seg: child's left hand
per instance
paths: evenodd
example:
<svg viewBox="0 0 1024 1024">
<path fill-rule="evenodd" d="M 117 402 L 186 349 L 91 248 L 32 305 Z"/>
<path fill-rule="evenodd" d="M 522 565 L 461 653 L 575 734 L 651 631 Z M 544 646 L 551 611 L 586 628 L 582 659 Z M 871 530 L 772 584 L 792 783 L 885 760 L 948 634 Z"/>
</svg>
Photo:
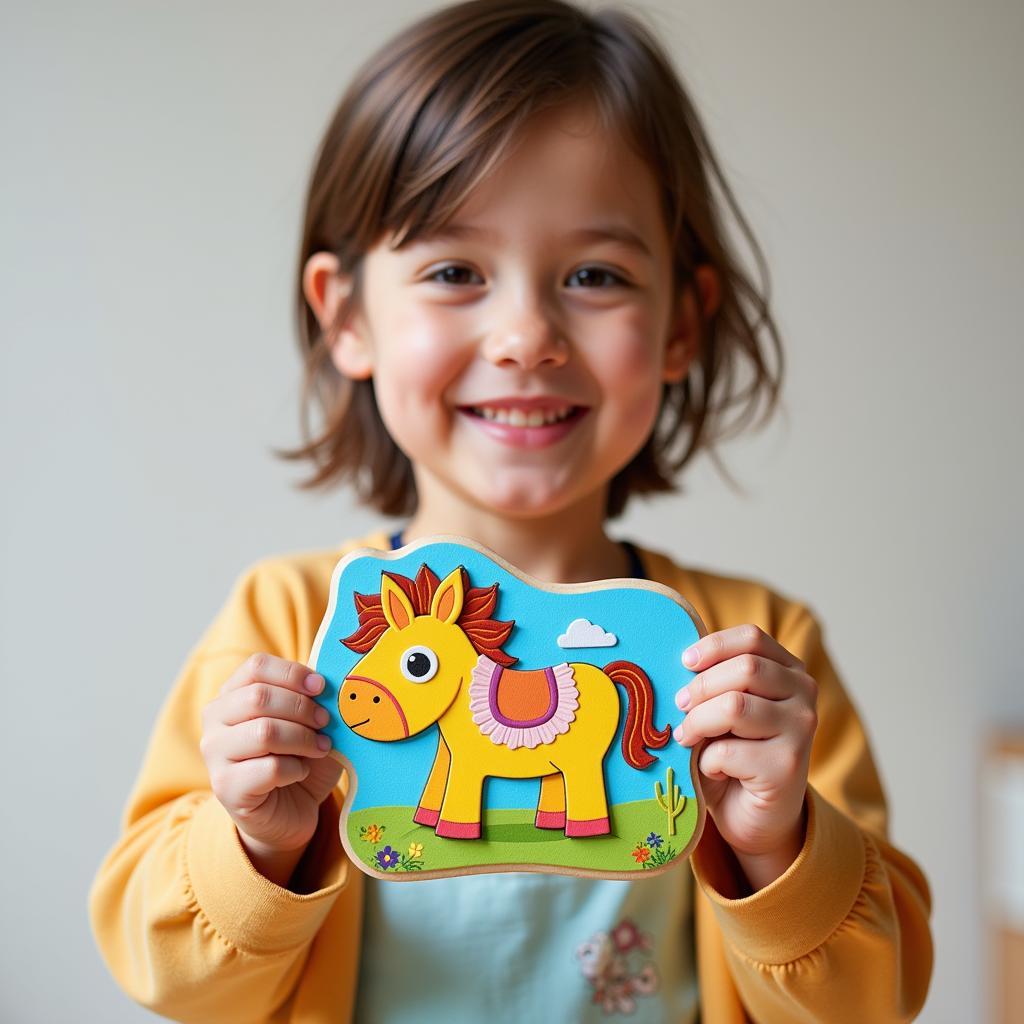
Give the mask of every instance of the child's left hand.
<svg viewBox="0 0 1024 1024">
<path fill-rule="evenodd" d="M 793 863 L 805 840 L 804 804 L 811 746 L 817 724 L 817 682 L 806 672 L 804 664 L 758 627 L 750 623 L 706 635 L 684 653 L 684 665 L 700 673 L 677 693 L 677 705 L 688 714 L 674 732 L 675 740 L 690 748 L 707 739 L 698 761 L 708 810 L 721 836 L 733 849 L 755 892 L 777 878 Z"/>
</svg>

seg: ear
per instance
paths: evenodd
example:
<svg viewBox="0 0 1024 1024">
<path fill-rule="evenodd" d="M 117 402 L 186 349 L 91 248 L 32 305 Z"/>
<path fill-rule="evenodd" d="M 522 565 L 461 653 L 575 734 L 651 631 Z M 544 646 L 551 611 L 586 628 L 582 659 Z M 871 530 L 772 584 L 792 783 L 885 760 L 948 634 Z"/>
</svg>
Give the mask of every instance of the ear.
<svg viewBox="0 0 1024 1024">
<path fill-rule="evenodd" d="M 341 374 L 352 379 L 367 379 L 372 376 L 372 353 L 365 324 L 358 310 L 339 327 L 336 323 L 338 310 L 343 300 L 351 293 L 352 276 L 340 272 L 338 258 L 332 253 L 321 251 L 310 256 L 303 269 L 302 282 L 303 292 L 320 325 L 334 365 Z"/>
<path fill-rule="evenodd" d="M 711 265 L 699 265 L 694 272 L 694 281 L 684 288 L 677 301 L 675 315 L 665 349 L 663 380 L 668 383 L 677 383 L 685 378 L 692 362 L 699 354 L 701 337 L 700 320 L 698 316 L 698 300 L 706 323 L 717 311 L 720 300 L 720 285 L 717 271 Z"/>
<path fill-rule="evenodd" d="M 464 598 L 462 579 L 462 567 L 456 567 L 439 585 L 431 603 L 431 615 L 445 623 L 452 623 L 457 619 L 462 610 Z"/>
<path fill-rule="evenodd" d="M 396 582 L 386 573 L 382 573 L 381 602 L 386 620 L 393 629 L 400 630 L 407 628 L 412 622 L 415 616 L 412 606 L 404 592 Z"/>
</svg>

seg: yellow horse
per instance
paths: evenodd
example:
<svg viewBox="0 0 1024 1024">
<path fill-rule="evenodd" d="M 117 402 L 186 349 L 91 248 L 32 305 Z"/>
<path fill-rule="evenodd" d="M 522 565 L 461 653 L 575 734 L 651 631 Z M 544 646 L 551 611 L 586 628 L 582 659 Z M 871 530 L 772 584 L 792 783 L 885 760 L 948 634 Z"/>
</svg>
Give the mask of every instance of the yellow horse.
<svg viewBox="0 0 1024 1024">
<path fill-rule="evenodd" d="M 671 729 L 656 730 L 651 723 L 653 692 L 649 678 L 638 665 L 616 660 L 602 668 L 586 663 L 567 663 L 523 672 L 506 667 L 517 660 L 500 650 L 515 622 L 492 619 L 498 585 L 470 589 L 465 569 L 459 566 L 442 581 L 424 564 L 414 580 L 383 572 L 380 596 L 355 594 L 360 627 L 342 643 L 363 656 L 346 677 L 337 698 L 342 719 L 358 736 L 381 741 L 402 740 L 438 723 L 438 749 L 413 819 L 445 838 L 480 838 L 483 782 L 488 775 L 513 779 L 541 778 L 536 827 L 562 830 L 570 837 L 608 834 L 610 829 L 602 763 L 618 727 L 620 704 L 615 684 L 625 687 L 628 705 L 621 749 L 631 766 L 644 769 L 656 759 L 646 751 L 667 744 Z"/>
</svg>

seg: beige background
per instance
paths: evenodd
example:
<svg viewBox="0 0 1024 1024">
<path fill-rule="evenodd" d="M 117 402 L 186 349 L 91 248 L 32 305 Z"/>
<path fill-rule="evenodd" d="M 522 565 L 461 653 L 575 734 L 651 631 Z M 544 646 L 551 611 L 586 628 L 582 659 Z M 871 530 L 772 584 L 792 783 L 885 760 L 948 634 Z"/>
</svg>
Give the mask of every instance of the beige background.
<svg viewBox="0 0 1024 1024">
<path fill-rule="evenodd" d="M 113 835 L 155 714 L 183 658 L 245 565 L 266 554 L 335 543 L 378 525 L 343 493 L 317 500 L 289 489 L 296 471 L 271 459 L 268 448 L 296 440 L 298 367 L 291 330 L 290 286 L 304 183 L 319 134 L 353 66 L 426 3 L 63 3 L 4 5 L 0 62 L 3 148 L 0 423 L 3 441 L 2 564 L 3 779 L 7 782 L 0 874 L 4 888 L 0 1018 L 45 1021 L 147 1019 L 112 984 L 90 940 L 85 890 Z M 1023 341 L 1017 301 L 1023 261 L 1022 8 L 1015 3 L 668 3 L 647 6 L 682 69 L 772 267 L 775 306 L 789 351 L 788 420 L 724 450 L 750 494 L 737 497 L 704 461 L 690 474 L 688 495 L 636 507 L 619 528 L 696 564 L 761 578 L 816 608 L 837 664 L 867 722 L 891 799 L 894 837 L 924 864 L 934 888 L 938 962 L 925 1022 L 981 1020 L 989 955 L 981 915 L 979 756 L 990 724 L 1024 720 L 1019 651 Z"/>
</svg>

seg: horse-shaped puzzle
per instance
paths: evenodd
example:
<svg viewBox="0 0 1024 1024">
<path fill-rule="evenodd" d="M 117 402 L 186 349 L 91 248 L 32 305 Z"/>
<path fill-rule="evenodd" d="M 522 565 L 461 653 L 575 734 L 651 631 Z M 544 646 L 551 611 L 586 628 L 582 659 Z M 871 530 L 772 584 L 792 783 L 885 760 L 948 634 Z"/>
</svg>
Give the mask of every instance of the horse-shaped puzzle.
<svg viewBox="0 0 1024 1024">
<path fill-rule="evenodd" d="M 681 718 L 674 695 L 694 674 L 681 663 L 681 653 L 706 632 L 700 618 L 683 597 L 655 581 L 619 579 L 577 584 L 546 584 L 523 573 L 480 545 L 463 538 L 436 535 L 388 552 L 364 547 L 343 557 L 333 572 L 329 604 L 308 662 L 327 682 L 319 700 L 332 714 L 326 731 L 350 778 L 339 827 L 346 852 L 361 869 L 375 877 L 406 880 L 488 871 L 528 870 L 616 878 L 659 873 L 687 856 L 698 841 L 704 818 L 694 753 L 671 739 L 672 728 Z M 565 650 L 579 650 L 579 660 L 564 661 Z"/>
</svg>

